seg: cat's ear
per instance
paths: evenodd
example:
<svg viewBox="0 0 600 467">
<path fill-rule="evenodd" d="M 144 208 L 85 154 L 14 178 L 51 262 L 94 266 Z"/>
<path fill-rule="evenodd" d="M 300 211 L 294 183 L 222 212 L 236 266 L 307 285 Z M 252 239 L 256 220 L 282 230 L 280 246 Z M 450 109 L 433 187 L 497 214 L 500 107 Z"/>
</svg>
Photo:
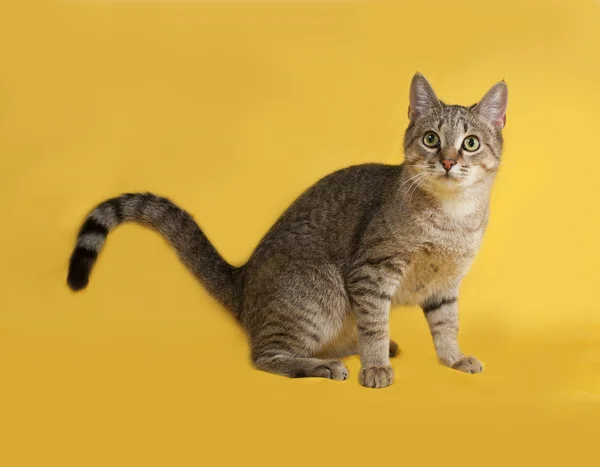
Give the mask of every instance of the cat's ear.
<svg viewBox="0 0 600 467">
<path fill-rule="evenodd" d="M 494 85 L 485 95 L 478 104 L 474 106 L 473 111 L 496 127 L 502 129 L 506 123 L 506 115 L 508 100 L 508 88 L 505 82 L 501 81 Z"/>
<path fill-rule="evenodd" d="M 430 84 L 422 74 L 416 73 L 412 79 L 410 87 L 408 117 L 412 120 L 432 110 L 432 109 L 441 110 L 441 104 Z"/>
</svg>

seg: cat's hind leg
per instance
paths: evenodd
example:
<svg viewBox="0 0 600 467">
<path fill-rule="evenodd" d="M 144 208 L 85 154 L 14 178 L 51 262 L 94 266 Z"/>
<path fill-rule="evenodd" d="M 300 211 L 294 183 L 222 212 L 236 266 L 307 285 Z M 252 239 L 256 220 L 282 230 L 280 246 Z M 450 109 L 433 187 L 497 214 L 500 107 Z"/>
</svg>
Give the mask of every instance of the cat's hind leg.
<svg viewBox="0 0 600 467">
<path fill-rule="evenodd" d="M 276 311 L 272 311 L 266 314 L 265 320 L 251 336 L 252 358 L 255 368 L 268 372 L 293 378 L 306 377 L 318 377 L 336 380 L 346 380 L 348 376 L 348 370 L 344 364 L 333 356 L 322 355 L 319 350 L 329 338 L 328 327 L 325 322 L 320 322 L 319 315 L 304 314 L 281 308 Z"/>
<path fill-rule="evenodd" d="M 400 351 L 398 344 L 393 340 L 390 339 L 389 346 L 389 354 L 390 358 L 393 358 L 399 355 Z"/>
<path fill-rule="evenodd" d="M 323 263 L 311 263 L 304 260 L 279 264 L 276 275 L 270 270 L 262 272 L 259 295 L 248 292 L 246 328 L 250 336 L 253 362 L 256 368 L 268 372 L 293 378 L 304 377 L 318 377 L 339 380 L 348 379 L 348 370 L 340 360 L 320 355 L 320 351 L 340 333 L 349 308 L 343 281 L 339 271 L 334 265 Z M 247 283 L 247 287 L 259 289 L 258 285 Z"/>
<path fill-rule="evenodd" d="M 339 360 L 329 360 L 314 358 L 302 357 L 298 357 L 286 354 L 285 351 L 281 353 L 270 353 L 267 355 L 258 355 L 253 358 L 255 367 L 263 371 L 293 378 L 317 377 L 338 380 L 346 380 L 348 377 L 348 371 L 345 365 Z"/>
</svg>

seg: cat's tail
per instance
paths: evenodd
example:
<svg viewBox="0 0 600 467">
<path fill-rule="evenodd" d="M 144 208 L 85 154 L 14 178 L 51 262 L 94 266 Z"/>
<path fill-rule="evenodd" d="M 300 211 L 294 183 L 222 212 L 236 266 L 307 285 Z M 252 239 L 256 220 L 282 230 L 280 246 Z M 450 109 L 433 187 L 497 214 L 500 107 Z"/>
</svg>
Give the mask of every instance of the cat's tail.
<svg viewBox="0 0 600 467">
<path fill-rule="evenodd" d="M 237 285 L 239 281 L 239 268 L 235 268 L 223 259 L 191 216 L 168 199 L 148 193 L 124 194 L 124 195 L 104 201 L 91 211 L 79 232 L 75 248 L 71 256 L 67 281 L 70 288 L 75 291 L 82 290 L 87 286 L 92 268 L 109 232 L 121 223 L 130 221 L 149 226 L 160 233 L 174 249 L 181 260 L 203 284 L 211 295 L 236 314 L 239 308 L 238 303 L 240 298 Z"/>
</svg>

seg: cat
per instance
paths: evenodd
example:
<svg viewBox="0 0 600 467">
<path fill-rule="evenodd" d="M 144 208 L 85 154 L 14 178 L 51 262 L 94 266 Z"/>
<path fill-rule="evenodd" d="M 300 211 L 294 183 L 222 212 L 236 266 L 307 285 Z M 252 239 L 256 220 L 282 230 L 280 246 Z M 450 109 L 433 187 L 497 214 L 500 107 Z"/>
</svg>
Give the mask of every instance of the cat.
<svg viewBox="0 0 600 467">
<path fill-rule="evenodd" d="M 458 343 L 458 287 L 478 249 L 488 221 L 490 191 L 499 166 L 503 145 L 502 131 L 506 122 L 508 89 L 504 80 L 494 85 L 477 104 L 467 107 L 443 104 L 423 75 L 416 73 L 410 83 L 408 123 L 404 138 L 405 161 L 400 165 L 366 164 L 353 166 L 329 174 L 304 192 L 278 219 L 243 266 L 234 268 L 222 258 L 190 215 L 167 199 L 153 194 L 127 194 L 102 202 L 90 213 L 80 230 L 70 262 L 67 283 L 74 292 L 86 287 L 93 266 L 109 232 L 123 222 L 134 221 L 154 228 L 169 242 L 183 262 L 215 298 L 230 310 L 249 335 L 253 364 L 257 369 L 289 377 L 319 377 L 346 381 L 349 372 L 340 358 L 359 353 L 361 364 L 359 383 L 372 389 L 391 385 L 395 376 L 389 360 L 398 353 L 398 345 L 389 338 L 389 312 L 392 304 L 421 306 L 428 323 L 438 359 L 443 365 L 468 373 L 481 373 L 483 366 L 475 357 L 463 355 Z"/>
</svg>

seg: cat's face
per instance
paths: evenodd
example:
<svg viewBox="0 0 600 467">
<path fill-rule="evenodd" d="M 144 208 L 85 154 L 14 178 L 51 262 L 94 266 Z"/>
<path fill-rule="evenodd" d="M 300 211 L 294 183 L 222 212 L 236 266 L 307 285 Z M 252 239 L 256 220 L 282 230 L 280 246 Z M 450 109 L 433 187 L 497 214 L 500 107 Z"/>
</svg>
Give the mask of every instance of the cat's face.
<svg viewBox="0 0 600 467">
<path fill-rule="evenodd" d="M 502 129 L 506 121 L 507 95 L 507 85 L 501 82 L 492 87 L 479 103 L 470 107 L 465 107 L 445 104 L 438 99 L 430 85 L 422 75 L 416 74 L 411 83 L 409 115 L 410 123 L 407 129 L 404 142 L 405 156 L 405 163 L 415 175 L 415 180 L 419 181 L 430 188 L 444 190 L 458 190 L 465 189 L 494 175 L 499 166 L 502 149 Z"/>
</svg>

